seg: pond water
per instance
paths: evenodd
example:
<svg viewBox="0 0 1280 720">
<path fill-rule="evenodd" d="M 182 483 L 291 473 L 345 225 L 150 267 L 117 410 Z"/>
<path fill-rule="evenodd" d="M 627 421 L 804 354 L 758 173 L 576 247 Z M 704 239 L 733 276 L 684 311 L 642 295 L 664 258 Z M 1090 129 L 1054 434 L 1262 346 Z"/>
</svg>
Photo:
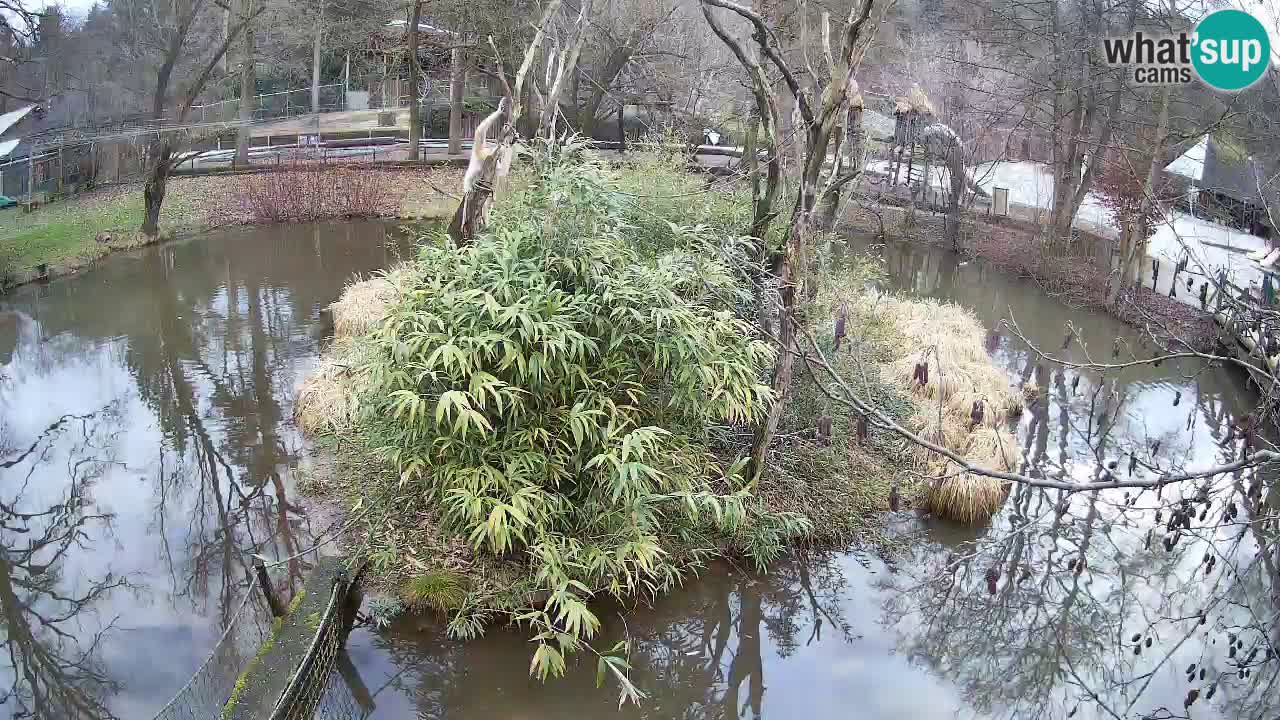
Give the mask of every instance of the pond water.
<svg viewBox="0 0 1280 720">
<path fill-rule="evenodd" d="M 545 718 L 555 717 L 756 718 L 1127 717 L 1182 717 L 1188 690 L 1202 689 L 1191 715 L 1199 717 L 1275 717 L 1276 661 L 1265 662 L 1268 639 L 1250 627 L 1273 621 L 1280 585 L 1274 559 L 1257 550 L 1276 541 L 1212 519 L 1167 552 L 1158 531 L 1147 548 L 1156 492 L 1062 498 L 1058 492 L 1015 488 L 989 530 L 971 531 L 902 514 L 888 521 L 897 532 L 918 536 L 906 554 L 842 553 L 788 560 L 764 575 L 721 564 L 650 606 L 604 611 L 604 636 L 632 638 L 634 680 L 649 696 L 641 706 L 617 709 L 615 691 L 595 688 L 594 666 L 585 659 L 562 680 L 542 684 L 527 678 L 530 647 L 523 634 L 497 629 L 475 642 L 456 642 L 431 618 L 403 618 L 383 633 L 357 629 L 347 644 L 352 665 L 343 675 L 362 717 Z M 319 352 L 326 330 L 321 312 L 351 275 L 391 261 L 384 225 L 353 224 L 238 230 L 112 259 L 93 272 L 0 299 L 0 590 L 7 653 L 0 655 L 0 718 L 42 713 L 35 692 L 91 699 L 121 718 L 149 718 L 201 662 L 231 606 L 248 588 L 248 553 L 289 557 L 329 525 L 308 512 L 293 489 L 294 474 L 306 461 L 305 443 L 291 420 L 293 391 Z M 1010 317 L 1044 350 L 1058 352 L 1069 321 L 1077 330 L 1067 356 L 1108 360 L 1115 337 L 1144 353 L 1136 333 L 1105 316 L 1070 309 L 1035 286 L 936 250 L 895 244 L 869 249 L 884 258 L 888 286 L 919 295 L 951 299 L 973 309 L 991 331 L 987 346 L 1015 383 L 1036 383 L 1039 400 L 1016 426 L 1028 472 L 1079 479 L 1129 471 L 1130 452 L 1137 460 L 1134 477 L 1237 458 L 1227 425 L 1257 402 L 1234 372 L 1186 362 L 1110 373 L 1050 369 L 999 323 Z M 1276 503 L 1274 491 L 1258 497 L 1247 474 L 1205 488 L 1221 501 Z M 1218 566 L 1206 575 L 1200 565 L 1209 538 L 1217 538 Z M 281 582 L 296 582 L 308 569 L 299 559 Z M 44 621 L 64 617 L 62 639 Z M 28 550 L 39 537 L 54 538 L 42 551 Z"/>
<path fill-rule="evenodd" d="M 353 275 L 384 267 L 394 254 L 384 241 L 392 230 L 380 223 L 233 229 L 112 258 L 86 274 L 0 296 L 0 606 L 5 652 L 0 653 L 0 717 L 75 718 L 77 712 L 86 717 L 151 718 L 202 662 L 249 583 L 250 552 L 281 559 L 304 549 L 327 523 L 310 517 L 294 489 L 294 474 L 306 457 L 304 440 L 291 419 L 294 389 L 315 361 L 326 331 L 320 313 Z M 282 584 L 302 578 L 309 565 L 303 558 L 288 565 Z"/>
</svg>

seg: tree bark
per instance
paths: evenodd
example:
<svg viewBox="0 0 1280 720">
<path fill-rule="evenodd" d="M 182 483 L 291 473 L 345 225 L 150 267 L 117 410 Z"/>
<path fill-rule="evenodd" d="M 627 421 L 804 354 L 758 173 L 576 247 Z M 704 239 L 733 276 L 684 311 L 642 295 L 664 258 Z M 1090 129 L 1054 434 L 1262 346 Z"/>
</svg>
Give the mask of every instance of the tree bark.
<svg viewBox="0 0 1280 720">
<path fill-rule="evenodd" d="M 623 155 L 626 151 L 626 146 L 627 140 L 625 130 L 625 109 L 626 105 L 624 101 L 620 100 L 616 116 L 617 130 L 619 145 L 619 153 Z"/>
<path fill-rule="evenodd" d="M 150 239 L 159 236 L 159 220 L 166 192 L 167 180 L 170 169 L 172 153 L 168 140 L 161 138 L 153 146 L 155 153 L 152 168 L 144 184 L 144 219 L 140 231 Z"/>
<path fill-rule="evenodd" d="M 414 0 L 410 10 L 407 31 L 408 35 L 409 105 L 408 160 L 415 161 L 419 159 L 420 133 L 421 127 L 419 89 L 418 33 L 422 5 L 420 1 Z"/>
<path fill-rule="evenodd" d="M 320 0 L 316 17 L 314 32 L 312 66 L 311 103 L 311 113 L 316 114 L 317 132 L 319 121 L 318 117 L 320 100 L 320 64 L 322 44 L 323 20 L 325 7 L 324 0 Z"/>
<path fill-rule="evenodd" d="M 953 250 L 959 250 L 961 215 L 961 209 L 966 178 L 963 153 L 958 145 L 950 148 L 948 154 L 948 165 L 950 180 L 950 189 L 945 227 L 946 238 L 951 244 Z"/>
<path fill-rule="evenodd" d="M 250 25 L 245 25 L 241 46 L 240 71 L 240 99 L 239 116 L 240 126 L 237 130 L 236 151 L 233 166 L 246 167 L 250 164 L 249 156 L 252 134 L 256 96 L 255 37 Z M 241 18 L 252 15 L 253 0 L 241 0 Z"/>
<path fill-rule="evenodd" d="M 819 208 L 818 227 L 824 231 L 833 229 L 839 217 L 840 210 L 844 197 L 844 185 L 855 180 L 864 172 L 866 137 L 862 122 L 864 109 L 861 103 L 850 105 L 846 122 L 845 137 L 841 144 L 840 163 L 833 171 L 832 177 L 820 200 Z"/>
<path fill-rule="evenodd" d="M 449 123 L 449 137 L 448 154 L 453 155 L 462 154 L 462 123 L 464 107 L 464 93 L 466 82 L 466 68 L 462 48 L 454 48 L 451 53 L 450 98 Z"/>
</svg>

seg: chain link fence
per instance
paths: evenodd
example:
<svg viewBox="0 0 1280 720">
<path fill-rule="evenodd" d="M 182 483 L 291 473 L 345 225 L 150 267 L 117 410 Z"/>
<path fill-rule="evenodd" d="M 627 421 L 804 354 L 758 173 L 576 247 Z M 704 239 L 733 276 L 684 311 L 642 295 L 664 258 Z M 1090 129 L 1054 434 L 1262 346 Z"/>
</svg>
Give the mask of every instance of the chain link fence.
<svg viewBox="0 0 1280 720">
<path fill-rule="evenodd" d="M 254 121 L 282 119 L 311 113 L 311 87 L 306 87 L 271 93 L 259 94 L 254 97 Z M 240 98 L 193 106 L 189 118 L 192 122 L 209 123 L 229 123 L 239 121 Z M 340 83 L 319 86 L 319 112 L 332 112 L 346 109 L 344 86 Z"/>
<path fill-rule="evenodd" d="M 216 720 L 222 717 L 223 709 L 240 675 L 256 656 L 272 630 L 271 614 L 261 593 L 251 587 L 235 613 L 231 616 L 221 637 L 202 666 L 196 671 L 185 686 L 154 716 L 153 720 Z"/>
<path fill-rule="evenodd" d="M 271 716 L 271 720 L 312 720 L 325 697 L 330 678 L 336 671 L 339 656 L 343 651 L 348 626 L 343 615 L 349 584 L 339 579 L 334 582 L 328 604 L 320 618 L 308 619 L 308 623 L 314 625 L 316 632 L 306 653 L 294 670 L 290 682 L 281 696 Z"/>
</svg>

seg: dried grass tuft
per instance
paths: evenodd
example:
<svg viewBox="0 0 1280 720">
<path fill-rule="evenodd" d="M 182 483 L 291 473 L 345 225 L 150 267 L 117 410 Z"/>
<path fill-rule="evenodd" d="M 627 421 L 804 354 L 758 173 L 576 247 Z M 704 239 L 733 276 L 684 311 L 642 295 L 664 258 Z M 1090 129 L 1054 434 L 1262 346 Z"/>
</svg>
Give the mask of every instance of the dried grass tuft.
<svg viewBox="0 0 1280 720">
<path fill-rule="evenodd" d="M 904 340 L 899 346 L 913 349 L 881 366 L 884 379 L 915 398 L 918 410 L 905 425 L 924 438 L 964 457 L 972 464 L 1002 471 L 1012 470 L 1017 464 L 1016 439 L 1005 429 L 1010 417 L 1023 411 L 1023 396 L 1012 388 L 1006 375 L 993 364 L 985 347 L 986 330 L 970 312 L 958 306 L 931 300 L 908 300 L 884 297 L 876 306 L 893 320 Z M 959 471 L 953 463 L 927 448 L 915 447 L 911 455 L 916 468 L 934 478 L 924 503 L 935 515 L 969 524 L 983 523 L 997 511 L 1005 496 L 1006 484 L 1001 480 Z M 913 378 L 916 364 L 925 361 L 929 362 L 929 381 L 922 385 Z M 981 423 L 975 423 L 972 412 L 979 401 L 983 408 Z"/>
<path fill-rule="evenodd" d="M 301 429 L 307 434 L 342 433 L 353 427 L 360 411 L 358 377 L 356 369 L 360 363 L 356 344 L 350 337 L 337 340 L 321 359 L 317 367 L 303 382 L 296 399 L 294 413 Z"/>
<path fill-rule="evenodd" d="M 984 408 L 982 425 L 991 428 L 1003 426 L 1012 414 L 1019 412 L 1023 405 L 1021 397 L 1011 389 L 1007 376 L 992 363 L 985 346 L 986 331 L 971 313 L 957 305 L 930 300 L 911 301 L 889 297 L 878 302 L 878 309 L 893 320 L 904 340 L 901 346 L 916 349 L 891 361 L 884 369 L 885 379 L 900 389 L 927 401 L 931 413 L 936 414 L 939 400 L 944 414 L 968 424 L 974 401 L 982 401 Z M 917 384 L 912 376 L 916 364 L 923 361 L 929 362 L 929 383 L 922 385 Z"/>
<path fill-rule="evenodd" d="M 345 289 L 339 299 L 330 306 L 333 315 L 335 336 L 339 338 L 357 337 L 366 334 L 377 326 L 386 315 L 388 309 L 396 298 L 407 275 L 407 270 L 398 268 L 384 275 L 354 282 Z"/>
<path fill-rule="evenodd" d="M 1006 494 L 1007 486 L 1001 481 L 986 476 L 965 473 L 945 478 L 932 487 L 926 497 L 925 506 L 934 515 L 969 525 L 977 525 L 988 521 L 1000 507 Z"/>
</svg>

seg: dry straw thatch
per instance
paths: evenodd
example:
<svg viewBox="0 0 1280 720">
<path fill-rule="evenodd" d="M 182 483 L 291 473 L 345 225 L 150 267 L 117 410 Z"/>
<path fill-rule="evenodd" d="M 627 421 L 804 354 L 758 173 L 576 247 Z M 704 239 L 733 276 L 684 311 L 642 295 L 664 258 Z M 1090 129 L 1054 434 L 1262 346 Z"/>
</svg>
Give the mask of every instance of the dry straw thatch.
<svg viewBox="0 0 1280 720">
<path fill-rule="evenodd" d="M 398 289 L 405 281 L 409 271 L 402 266 L 382 275 L 355 282 L 347 287 L 337 301 L 331 304 L 330 308 L 333 314 L 335 336 L 340 338 L 361 336 L 375 328 L 385 316 L 389 305 L 397 297 Z"/>
<path fill-rule="evenodd" d="M 351 428 L 359 414 L 359 379 L 357 371 L 360 361 L 356 344 L 351 338 L 339 338 L 326 352 L 313 372 L 304 380 L 296 398 L 294 413 L 300 428 L 307 434 L 326 433 L 339 434 Z"/>
<path fill-rule="evenodd" d="M 905 300 L 886 296 L 876 306 L 893 320 L 903 339 L 901 346 L 912 350 L 882 366 L 884 379 L 916 398 L 920 408 L 907 424 L 913 432 L 964 457 L 971 464 L 1003 471 L 1013 470 L 1017 461 L 1016 439 L 1006 428 L 1010 417 L 1023 411 L 1022 396 L 1011 388 L 1006 375 L 993 364 L 985 348 L 986 331 L 970 312 L 958 306 L 931 300 Z M 934 478 L 925 503 L 933 514 L 973 525 L 985 521 L 999 508 L 1007 488 L 1001 480 L 961 472 L 954 463 L 927 448 L 918 447 L 912 452 L 917 468 Z M 928 381 L 922 384 L 916 380 L 916 365 L 923 362 L 929 363 Z M 981 418 L 975 417 L 974 403 L 982 403 Z"/>
<path fill-rule="evenodd" d="M 927 95 L 918 84 L 914 84 L 905 96 L 895 98 L 895 113 L 899 114 L 913 112 L 926 115 L 934 115 L 935 109 Z"/>
<path fill-rule="evenodd" d="M 408 270 L 400 268 L 381 276 L 360 280 L 348 286 L 337 301 L 330 306 L 334 322 L 335 342 L 325 353 L 317 367 L 302 384 L 295 403 L 295 415 L 302 430 L 307 433 L 342 433 L 352 427 L 359 413 L 360 379 L 357 369 L 361 364 L 359 338 L 379 325 L 407 277 Z"/>
</svg>

